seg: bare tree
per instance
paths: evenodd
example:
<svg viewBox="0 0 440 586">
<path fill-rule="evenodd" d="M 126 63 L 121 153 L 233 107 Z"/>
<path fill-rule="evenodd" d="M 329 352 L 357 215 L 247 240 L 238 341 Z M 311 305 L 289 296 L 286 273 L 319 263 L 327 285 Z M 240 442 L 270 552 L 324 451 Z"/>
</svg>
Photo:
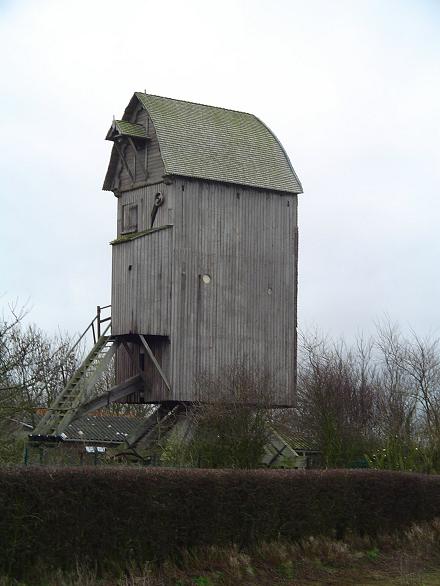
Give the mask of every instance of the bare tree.
<svg viewBox="0 0 440 586">
<path fill-rule="evenodd" d="M 391 324 L 388 320 L 378 325 L 378 345 L 381 361 L 381 381 L 379 392 L 381 407 L 381 429 L 390 467 L 411 469 L 421 466 L 426 471 L 440 468 L 440 348 L 439 339 L 430 337 L 421 338 L 414 332 L 406 338 L 395 324 Z"/>
<path fill-rule="evenodd" d="M 413 332 L 406 338 L 395 324 L 386 320 L 377 326 L 377 334 L 374 340 L 359 339 L 350 349 L 342 342 L 335 343 L 317 335 L 302 337 L 299 365 L 298 390 L 298 403 L 292 423 L 305 434 L 310 436 L 322 451 L 324 464 L 328 466 L 348 466 L 365 454 L 377 466 L 397 469 L 440 470 L 440 341 L 436 338 L 422 338 Z"/>
<path fill-rule="evenodd" d="M 71 338 L 66 334 L 58 334 L 51 337 L 35 326 L 24 324 L 25 311 L 17 311 L 12 307 L 10 315 L 0 320 L 0 422 L 6 423 L 11 418 L 18 419 L 25 417 L 32 425 L 36 407 L 47 407 L 64 387 L 66 382 L 78 366 L 81 356 L 81 351 L 78 347 L 75 353 L 71 352 Z"/>
<path fill-rule="evenodd" d="M 407 345 L 396 325 L 395 326 L 388 321 L 377 326 L 377 342 L 379 371 L 378 400 L 380 406 L 378 422 L 381 436 L 385 438 L 393 437 L 405 442 L 410 440 L 413 436 L 417 410 L 418 394 L 414 388 L 403 366 Z"/>
<path fill-rule="evenodd" d="M 315 334 L 311 336 L 302 335 L 298 374 L 298 390 L 296 414 L 296 426 L 304 435 L 308 436 L 321 448 L 324 465 L 331 467 L 349 465 L 357 460 L 361 459 L 374 442 L 374 431 L 376 410 L 375 399 L 375 390 L 376 372 L 372 357 L 373 341 L 359 338 L 353 349 L 348 349 L 342 341 L 335 343 Z"/>
</svg>

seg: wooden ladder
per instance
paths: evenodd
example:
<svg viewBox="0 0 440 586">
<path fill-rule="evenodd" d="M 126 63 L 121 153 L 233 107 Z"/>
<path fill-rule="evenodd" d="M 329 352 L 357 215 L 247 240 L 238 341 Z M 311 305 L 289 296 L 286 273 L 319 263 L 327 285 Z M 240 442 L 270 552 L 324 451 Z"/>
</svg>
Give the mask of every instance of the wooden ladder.
<svg viewBox="0 0 440 586">
<path fill-rule="evenodd" d="M 90 392 L 97 380 L 107 367 L 116 350 L 118 344 L 112 336 L 106 335 L 111 325 L 109 324 L 79 368 L 73 375 L 62 392 L 56 398 L 36 427 L 31 438 L 34 441 L 44 437 L 59 437 L 67 427 L 75 418 L 76 413 L 83 402 L 87 399 Z"/>
</svg>

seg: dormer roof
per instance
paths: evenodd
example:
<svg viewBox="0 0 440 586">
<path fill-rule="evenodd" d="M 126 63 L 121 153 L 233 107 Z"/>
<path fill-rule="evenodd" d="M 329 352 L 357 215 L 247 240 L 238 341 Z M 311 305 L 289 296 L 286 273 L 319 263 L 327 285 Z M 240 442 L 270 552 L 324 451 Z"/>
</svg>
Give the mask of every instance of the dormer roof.
<svg viewBox="0 0 440 586">
<path fill-rule="evenodd" d="M 136 138 L 147 139 L 147 133 L 146 129 L 142 125 L 125 121 L 126 120 L 113 120 L 112 125 L 106 137 L 107 140 L 113 140 L 117 136 L 128 136 Z"/>
</svg>

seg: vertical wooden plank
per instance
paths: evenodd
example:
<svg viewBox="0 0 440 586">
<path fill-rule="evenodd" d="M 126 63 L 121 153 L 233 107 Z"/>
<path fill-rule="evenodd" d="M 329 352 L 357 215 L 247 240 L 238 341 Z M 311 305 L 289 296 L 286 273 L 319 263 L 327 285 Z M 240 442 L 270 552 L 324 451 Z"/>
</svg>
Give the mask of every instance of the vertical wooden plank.
<svg viewBox="0 0 440 586">
<path fill-rule="evenodd" d="M 297 260 L 296 241 L 296 198 L 272 192 L 179 178 L 172 186 L 167 186 L 166 202 L 157 215 L 159 222 L 165 222 L 171 209 L 175 228 L 114 247 L 113 271 L 120 274 L 120 279 L 114 277 L 112 294 L 122 320 L 115 317 L 122 330 L 130 319 L 125 313 L 132 297 L 136 298 L 134 312 L 140 316 L 139 327 L 145 335 L 169 335 L 169 353 L 163 353 L 163 360 L 170 360 L 167 367 L 174 400 L 195 400 L 195 383 L 202 370 L 213 375 L 235 362 L 247 358 L 251 365 L 266 366 L 275 380 L 280 382 L 279 404 L 289 404 L 295 375 L 296 335 L 296 294 L 295 285 Z M 147 226 L 152 202 L 158 186 L 150 186 L 123 196 L 125 202 L 140 198 L 143 226 Z M 124 278 L 134 257 L 140 263 L 134 280 L 136 292 L 130 289 L 130 279 Z M 208 273 L 212 279 L 209 285 L 202 284 L 200 277 Z M 120 247 L 120 258 L 115 252 Z"/>
</svg>

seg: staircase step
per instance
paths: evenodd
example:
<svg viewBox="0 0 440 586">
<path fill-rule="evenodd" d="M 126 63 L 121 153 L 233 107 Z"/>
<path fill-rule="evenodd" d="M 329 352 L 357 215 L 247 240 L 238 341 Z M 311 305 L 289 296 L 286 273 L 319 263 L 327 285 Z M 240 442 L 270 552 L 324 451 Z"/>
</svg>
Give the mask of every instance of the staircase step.
<svg viewBox="0 0 440 586">
<path fill-rule="evenodd" d="M 86 390 L 92 379 L 96 377 L 97 372 L 102 362 L 108 356 L 108 352 L 113 348 L 115 341 L 108 336 L 102 336 L 97 342 L 82 364 L 78 368 L 67 383 L 62 393 L 56 399 L 49 409 L 48 417 L 41 420 L 41 427 L 37 426 L 38 432 L 44 435 L 58 433 L 59 427 L 68 413 L 74 411 L 85 396 Z"/>
</svg>

